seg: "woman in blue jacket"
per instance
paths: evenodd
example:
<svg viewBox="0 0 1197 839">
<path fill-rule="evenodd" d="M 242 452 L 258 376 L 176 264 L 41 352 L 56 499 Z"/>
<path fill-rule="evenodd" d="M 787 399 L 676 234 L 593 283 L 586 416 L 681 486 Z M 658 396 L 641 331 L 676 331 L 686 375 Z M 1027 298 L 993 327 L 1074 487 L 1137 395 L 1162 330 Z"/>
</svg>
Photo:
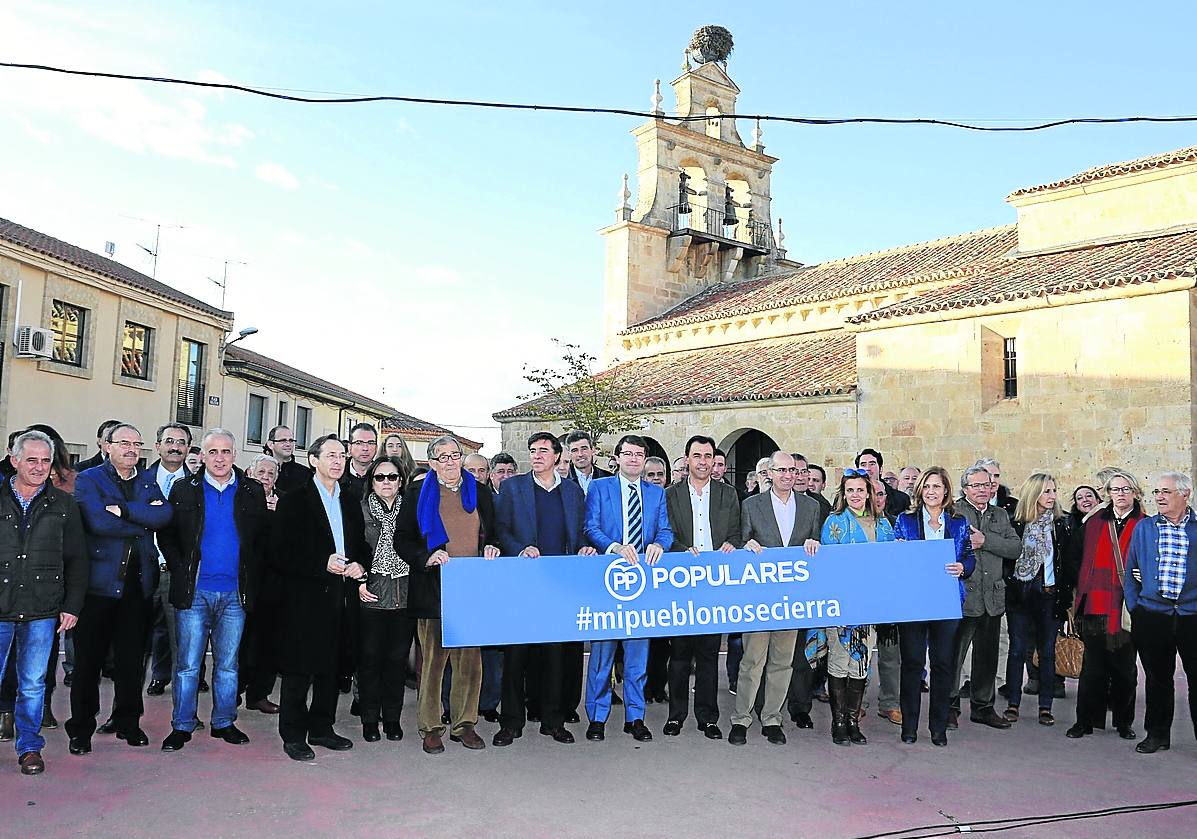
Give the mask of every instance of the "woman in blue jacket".
<svg viewBox="0 0 1197 839">
<path fill-rule="evenodd" d="M 902 742 L 916 743 L 920 712 L 922 672 L 928 649 L 930 658 L 929 726 L 932 744 L 946 747 L 951 685 L 959 619 L 902 623 L 898 626 L 901 658 L 900 703 L 902 714 Z M 926 470 L 919 478 L 912 492 L 913 510 L 899 515 L 895 527 L 897 540 L 952 540 L 955 545 L 955 561 L 944 566 L 947 573 L 961 579 L 971 576 L 975 566 L 967 519 L 954 513 L 950 477 L 942 467 L 935 466 Z M 962 604 L 965 597 L 964 584 L 959 582 Z"/>
<path fill-rule="evenodd" d="M 813 667 L 819 657 L 827 657 L 827 678 L 833 718 L 832 737 L 836 745 L 867 744 L 867 739 L 859 730 L 859 719 L 875 633 L 871 625 L 826 628 L 807 633 L 806 657 Z M 824 523 L 820 539 L 823 544 L 848 544 L 894 541 L 894 529 L 878 507 L 872 480 L 866 470 L 846 469 L 842 478 L 829 516 Z"/>
</svg>

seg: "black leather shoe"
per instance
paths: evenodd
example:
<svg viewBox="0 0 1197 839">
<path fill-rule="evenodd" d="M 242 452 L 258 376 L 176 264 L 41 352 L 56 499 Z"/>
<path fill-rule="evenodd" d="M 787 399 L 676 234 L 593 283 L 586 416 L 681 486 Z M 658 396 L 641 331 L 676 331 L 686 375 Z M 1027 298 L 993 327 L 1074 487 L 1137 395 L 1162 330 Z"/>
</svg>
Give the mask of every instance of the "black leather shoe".
<svg viewBox="0 0 1197 839">
<path fill-rule="evenodd" d="M 492 723 L 499 722 L 499 714 L 497 710 L 493 709 L 489 709 L 480 711 L 480 716 L 486 721 Z"/>
<path fill-rule="evenodd" d="M 159 680 L 151 680 L 146 690 L 146 694 L 149 696 L 160 696 L 164 694 L 166 685 L 166 682 Z"/>
<path fill-rule="evenodd" d="M 449 725 L 451 721 L 449 713 L 446 712 L 441 714 L 441 723 L 444 725 Z"/>
<path fill-rule="evenodd" d="M 139 727 L 135 727 L 125 731 L 117 731 L 116 734 L 117 739 L 125 741 L 129 746 L 139 747 L 148 745 L 149 741 L 147 735 Z"/>
<path fill-rule="evenodd" d="M 48 703 L 44 705 L 41 727 L 43 729 L 56 729 L 59 727 L 59 723 L 55 717 L 49 704 Z"/>
<path fill-rule="evenodd" d="M 353 700 L 350 707 L 350 711 L 349 711 L 352 716 L 360 716 L 360 706 L 358 700 Z"/>
<path fill-rule="evenodd" d="M 948 743 L 946 732 L 942 732 L 938 733 L 932 733 L 930 738 L 933 745 L 939 747 L 946 747 Z"/>
<path fill-rule="evenodd" d="M 566 715 L 564 722 L 567 724 L 576 724 L 580 722 L 580 717 L 576 711 L 572 711 Z"/>
<path fill-rule="evenodd" d="M 511 745 L 514 741 L 522 736 L 522 731 L 515 731 L 505 728 L 500 728 L 492 738 L 492 745 L 498 747 L 505 747 Z"/>
<path fill-rule="evenodd" d="M 540 733 L 545 736 L 551 736 L 555 742 L 565 744 L 573 744 L 575 740 L 571 732 L 562 726 L 555 729 L 549 728 L 542 725 L 540 729 Z"/>
<path fill-rule="evenodd" d="M 605 723 L 601 722 L 591 722 L 588 727 L 585 735 L 587 740 L 594 741 L 601 741 L 605 740 Z"/>
<path fill-rule="evenodd" d="M 284 751 L 287 756 L 293 760 L 300 761 L 311 761 L 315 759 L 315 754 L 308 744 L 303 742 L 293 742 L 291 743 L 284 743 Z"/>
<path fill-rule="evenodd" d="M 902 733 L 901 738 L 901 742 L 909 744 L 913 744 L 917 742 L 917 733 Z"/>
<path fill-rule="evenodd" d="M 779 725 L 763 726 L 761 732 L 766 738 L 769 743 L 776 745 L 785 745 L 787 741 L 784 733 Z"/>
<path fill-rule="evenodd" d="M 1126 740 L 1132 740 L 1136 738 L 1136 732 L 1129 726 L 1119 726 L 1117 730 L 1120 738 Z"/>
<path fill-rule="evenodd" d="M 383 731 L 388 741 L 402 741 L 404 734 L 400 722 L 383 722 Z"/>
<path fill-rule="evenodd" d="M 1170 749 L 1170 740 L 1166 737 L 1159 736 L 1149 733 L 1144 740 L 1138 743 L 1135 750 L 1139 753 L 1144 754 L 1152 754 L 1158 751 L 1166 751 Z"/>
<path fill-rule="evenodd" d="M 1066 732 L 1066 737 L 1073 739 L 1079 739 L 1093 733 L 1093 727 L 1079 722 L 1070 727 Z"/>
<path fill-rule="evenodd" d="M 117 731 L 115 722 L 110 718 L 96 728 L 96 733 L 103 734 L 113 734 Z"/>
<path fill-rule="evenodd" d="M 714 740 L 719 740 L 723 739 L 722 731 L 716 723 L 709 723 L 704 726 L 700 726 L 700 730 L 702 730 L 706 738 Z"/>
<path fill-rule="evenodd" d="M 663 734 L 667 736 L 676 736 L 680 735 L 682 728 L 682 722 L 675 720 L 668 720 L 663 729 Z"/>
<path fill-rule="evenodd" d="M 988 708 L 977 714 L 970 714 L 970 721 L 988 726 L 997 729 L 1008 729 L 1012 727 L 1010 721 L 997 714 L 993 708 Z"/>
<path fill-rule="evenodd" d="M 1023 686 L 1022 693 L 1025 695 L 1038 695 L 1040 690 L 1040 684 L 1038 679 L 1028 678 Z"/>
<path fill-rule="evenodd" d="M 954 730 L 958 729 L 959 710 L 955 709 L 949 709 L 948 719 L 946 727 L 949 730 Z"/>
<path fill-rule="evenodd" d="M 170 734 L 165 738 L 161 746 L 161 751 L 171 752 L 180 750 L 191 740 L 192 736 L 190 732 L 178 730 L 172 730 Z"/>
<path fill-rule="evenodd" d="M 210 691 L 210 687 L 208 683 L 205 679 L 200 679 L 198 686 L 198 693 L 207 693 Z"/>
<path fill-rule="evenodd" d="M 802 729 L 813 729 L 814 726 L 813 721 L 809 713 L 798 712 L 790 716 L 797 728 Z"/>
<path fill-rule="evenodd" d="M 653 739 L 651 733 L 645 725 L 643 719 L 639 719 L 632 722 L 624 724 L 624 733 L 631 734 L 637 742 L 647 742 Z"/>
<path fill-rule="evenodd" d="M 221 740 L 232 745 L 240 745 L 247 744 L 249 740 L 248 736 L 233 724 L 229 725 L 221 728 L 212 727 L 209 732 L 210 736 Z"/>
<path fill-rule="evenodd" d="M 377 742 L 381 740 L 381 735 L 377 723 L 362 723 L 363 739 L 366 742 Z"/>
<path fill-rule="evenodd" d="M 71 687 L 73 683 L 73 671 L 64 674 L 62 682 L 65 687 Z"/>
<path fill-rule="evenodd" d="M 352 749 L 353 743 L 350 739 L 337 735 L 334 731 L 328 734 L 317 736 L 309 736 L 309 741 L 310 745 L 329 749 L 335 751 L 344 751 Z"/>
<path fill-rule="evenodd" d="M 70 737 L 68 747 L 69 753 L 73 755 L 84 755 L 91 752 L 92 746 L 90 738 L 80 737 Z"/>
<path fill-rule="evenodd" d="M 733 724 L 730 729 L 727 740 L 730 745 L 746 745 L 746 736 L 747 730 L 746 726 Z"/>
</svg>

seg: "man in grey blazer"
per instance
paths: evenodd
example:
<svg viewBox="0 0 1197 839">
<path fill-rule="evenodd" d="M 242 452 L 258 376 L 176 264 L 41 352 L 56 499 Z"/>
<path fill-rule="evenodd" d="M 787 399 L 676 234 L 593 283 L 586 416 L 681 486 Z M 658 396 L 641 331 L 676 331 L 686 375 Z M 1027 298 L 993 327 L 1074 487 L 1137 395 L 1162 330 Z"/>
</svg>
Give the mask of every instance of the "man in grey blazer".
<svg viewBox="0 0 1197 839">
<path fill-rule="evenodd" d="M 751 496 L 742 503 L 741 538 L 745 548 L 759 554 L 764 548 L 803 546 L 807 554 L 813 556 L 819 548 L 819 506 L 813 499 L 793 491 L 798 469 L 791 454 L 776 451 L 769 460 L 770 491 Z M 744 633 L 744 651 L 737 680 L 737 696 L 728 743 L 743 746 L 762 677 L 766 676 L 764 702 L 760 713 L 762 732 L 770 743 L 780 745 L 787 743 L 781 727 L 781 711 L 791 679 L 793 658 L 799 630 Z"/>
<path fill-rule="evenodd" d="M 674 539 L 670 552 L 690 551 L 695 554 L 706 551 L 732 552 L 740 545 L 741 527 L 740 501 L 735 489 L 729 485 L 712 480 L 716 444 L 711 437 L 695 435 L 686 442 L 687 478 L 666 489 L 667 511 Z M 693 661 L 694 685 L 694 711 L 698 728 L 710 739 L 723 739 L 718 724 L 718 656 L 721 634 L 677 636 L 671 642 L 668 670 L 669 688 L 669 717 L 663 733 L 670 736 L 679 735 L 689 710 L 689 679 Z"/>
</svg>

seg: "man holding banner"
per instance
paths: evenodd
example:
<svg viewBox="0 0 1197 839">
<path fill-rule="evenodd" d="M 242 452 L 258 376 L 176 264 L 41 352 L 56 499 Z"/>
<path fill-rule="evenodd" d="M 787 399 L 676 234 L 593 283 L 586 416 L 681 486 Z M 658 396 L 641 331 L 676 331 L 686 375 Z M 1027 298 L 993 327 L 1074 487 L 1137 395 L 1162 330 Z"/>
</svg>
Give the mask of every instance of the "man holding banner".
<svg viewBox="0 0 1197 839">
<path fill-rule="evenodd" d="M 592 545 L 606 554 L 622 556 L 627 566 L 637 566 L 642 552 L 648 565 L 654 565 L 673 540 L 663 489 L 641 480 L 647 453 L 647 442 L 638 435 L 625 435 L 614 449 L 619 471 L 617 476 L 595 480 L 587 493 L 586 535 Z M 586 733 L 588 740 L 603 740 L 611 703 L 610 677 L 617 641 L 606 640 L 592 642 L 587 679 L 586 708 L 590 723 Z M 649 643 L 647 639 L 624 640 L 624 672 L 625 730 L 640 743 L 653 739 L 644 722 L 644 691 Z"/>
<path fill-rule="evenodd" d="M 496 501 L 496 529 L 498 545 L 503 555 L 535 559 L 576 553 L 592 557 L 597 551 L 585 541 L 584 527 L 586 512 L 585 496 L 577 483 L 562 479 L 555 467 L 563 454 L 562 443 L 551 433 L 537 432 L 528 439 L 531 472 L 510 478 Z M 530 671 L 540 676 L 530 681 L 539 688 L 540 732 L 563 744 L 574 743 L 573 734 L 564 727 L 566 712 L 563 700 L 565 643 L 507 645 L 504 650 L 501 726 L 491 742 L 498 747 L 507 746 L 521 736 L 525 721 L 525 681 Z"/>
<path fill-rule="evenodd" d="M 697 556 L 700 552 L 717 550 L 727 554 L 739 546 L 741 533 L 740 501 L 735 489 L 729 485 L 711 480 L 715 456 L 715 441 L 710 437 L 695 435 L 686 442 L 687 479 L 671 486 L 665 491 L 670 525 L 674 537 L 671 552 L 688 551 Z M 689 706 L 689 678 L 693 661 L 694 683 L 694 710 L 698 728 L 710 739 L 723 739 L 718 724 L 718 657 L 721 635 L 717 633 L 673 637 L 669 665 L 669 717 L 664 729 L 664 735 L 675 736 L 680 734 Z"/>
</svg>

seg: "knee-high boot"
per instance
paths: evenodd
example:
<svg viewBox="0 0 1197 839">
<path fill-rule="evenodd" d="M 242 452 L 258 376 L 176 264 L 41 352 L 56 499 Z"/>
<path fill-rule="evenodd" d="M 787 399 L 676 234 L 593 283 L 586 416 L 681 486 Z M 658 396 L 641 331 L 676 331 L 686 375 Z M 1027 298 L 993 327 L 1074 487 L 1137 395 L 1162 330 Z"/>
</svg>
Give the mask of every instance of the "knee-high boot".
<svg viewBox="0 0 1197 839">
<path fill-rule="evenodd" d="M 859 719 L 863 701 L 866 684 L 865 679 L 855 679 L 847 678 L 846 683 L 846 708 L 844 712 L 847 725 L 847 735 L 852 744 L 861 745 L 867 744 L 867 739 L 861 732 L 859 726 Z"/>
<path fill-rule="evenodd" d="M 832 714 L 832 738 L 834 743 L 838 745 L 850 745 L 848 730 L 848 708 L 847 695 L 848 679 L 841 677 L 833 677 L 829 676 L 827 680 L 829 696 Z"/>
</svg>

